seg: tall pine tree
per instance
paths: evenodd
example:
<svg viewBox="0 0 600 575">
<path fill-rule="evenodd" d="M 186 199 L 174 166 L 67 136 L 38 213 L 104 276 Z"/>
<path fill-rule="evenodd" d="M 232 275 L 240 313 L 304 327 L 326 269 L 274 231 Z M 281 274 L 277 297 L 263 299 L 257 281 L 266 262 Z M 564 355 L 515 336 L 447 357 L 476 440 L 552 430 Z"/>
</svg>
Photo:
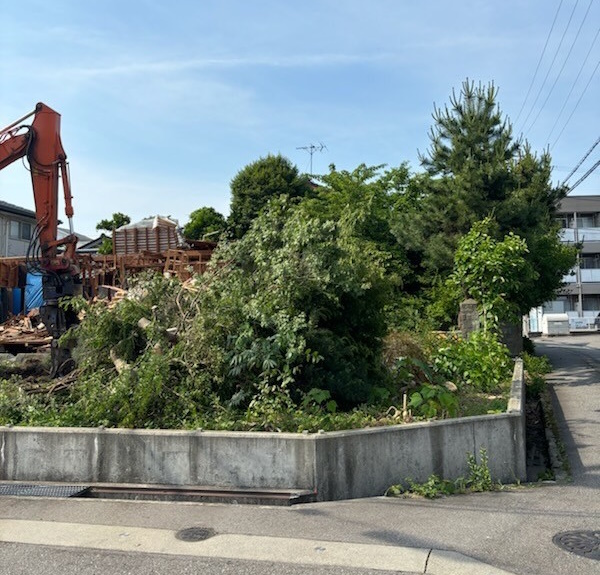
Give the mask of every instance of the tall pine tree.
<svg viewBox="0 0 600 575">
<path fill-rule="evenodd" d="M 538 157 L 527 144 L 513 138 L 511 125 L 497 104 L 498 89 L 492 84 L 484 85 L 465 80 L 459 94 L 453 91 L 449 105 L 434 108 L 429 150 L 420 157 L 425 173 L 414 178 L 412 184 L 414 200 L 404 212 L 399 214 L 393 227 L 396 237 L 404 245 L 415 274 L 414 291 L 420 291 L 440 284 L 450 273 L 458 240 L 469 231 L 473 224 L 491 214 L 499 224 L 499 239 L 511 231 L 527 240 L 529 251 L 528 257 L 539 274 L 539 280 L 534 284 L 525 286 L 516 303 L 523 313 L 553 296 L 573 263 L 573 251 L 560 244 L 555 220 L 557 203 L 566 193 L 566 189 L 553 187 L 550 180 L 550 157 L 546 151 Z"/>
</svg>

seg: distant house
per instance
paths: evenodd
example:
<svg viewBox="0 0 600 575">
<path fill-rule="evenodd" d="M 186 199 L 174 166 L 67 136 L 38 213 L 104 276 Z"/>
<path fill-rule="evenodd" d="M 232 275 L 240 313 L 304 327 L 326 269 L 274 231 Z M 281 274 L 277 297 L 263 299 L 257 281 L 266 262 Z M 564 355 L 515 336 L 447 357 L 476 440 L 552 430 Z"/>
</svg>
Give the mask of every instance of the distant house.
<svg viewBox="0 0 600 575">
<path fill-rule="evenodd" d="M 6 202 L 0 200 L 0 257 L 21 257 L 26 255 L 29 245 L 34 233 L 36 225 L 36 217 L 34 211 Z M 80 233 L 76 233 L 79 240 L 78 245 L 87 244 L 93 239 Z M 57 240 L 66 237 L 70 232 L 64 228 L 58 228 L 57 235 Z"/>
<path fill-rule="evenodd" d="M 110 237 L 103 233 L 98 237 L 88 241 L 82 240 L 83 236 L 79 236 L 80 240 L 77 245 L 77 254 L 89 254 L 93 255 L 98 253 L 98 251 L 103 244 L 104 240 Z"/>
<path fill-rule="evenodd" d="M 25 256 L 36 225 L 35 212 L 0 200 L 0 257 L 8 257 Z"/>
<path fill-rule="evenodd" d="M 78 239 L 77 248 L 78 253 L 80 250 L 80 248 L 89 243 L 95 241 L 91 238 L 81 233 L 74 232 Z M 57 230 L 57 239 L 62 239 L 70 234 L 69 229 L 59 227 Z"/>
</svg>

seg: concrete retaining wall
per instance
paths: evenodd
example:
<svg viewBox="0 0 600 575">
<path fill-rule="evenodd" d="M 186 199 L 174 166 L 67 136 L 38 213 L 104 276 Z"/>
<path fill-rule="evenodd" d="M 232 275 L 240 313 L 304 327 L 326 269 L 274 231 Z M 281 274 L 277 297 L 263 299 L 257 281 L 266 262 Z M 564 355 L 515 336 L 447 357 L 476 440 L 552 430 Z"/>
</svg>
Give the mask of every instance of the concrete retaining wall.
<svg viewBox="0 0 600 575">
<path fill-rule="evenodd" d="M 0 480 L 21 481 L 51 481 L 85 483 L 130 483 L 315 490 L 320 501 L 381 495 L 391 485 L 409 477 L 416 481 L 424 481 L 432 472 L 451 480 L 468 474 L 466 454 L 479 454 L 480 447 L 487 450 L 492 477 L 503 482 L 525 480 L 525 424 L 522 362 L 517 360 L 508 411 L 503 414 L 357 430 L 311 434 L 220 432 L 75 428 L 26 428 L 0 427 Z"/>
</svg>

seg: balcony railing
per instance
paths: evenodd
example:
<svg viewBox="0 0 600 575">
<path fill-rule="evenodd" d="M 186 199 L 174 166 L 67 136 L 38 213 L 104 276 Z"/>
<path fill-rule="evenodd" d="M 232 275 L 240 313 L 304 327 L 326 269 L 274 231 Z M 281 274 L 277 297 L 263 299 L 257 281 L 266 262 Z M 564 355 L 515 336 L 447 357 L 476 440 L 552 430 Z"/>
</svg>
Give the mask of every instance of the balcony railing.
<svg viewBox="0 0 600 575">
<path fill-rule="evenodd" d="M 600 269 L 581 269 L 580 271 L 582 283 L 588 283 L 593 282 L 600 283 Z M 568 283 L 577 283 L 577 277 L 574 272 L 573 275 L 569 275 L 563 276 L 563 282 Z"/>
<path fill-rule="evenodd" d="M 600 228 L 589 228 L 578 228 L 578 238 L 580 242 L 591 241 L 600 241 Z M 566 242 L 575 242 L 575 230 L 571 228 L 564 228 L 560 230 L 560 237 L 561 241 Z"/>
</svg>

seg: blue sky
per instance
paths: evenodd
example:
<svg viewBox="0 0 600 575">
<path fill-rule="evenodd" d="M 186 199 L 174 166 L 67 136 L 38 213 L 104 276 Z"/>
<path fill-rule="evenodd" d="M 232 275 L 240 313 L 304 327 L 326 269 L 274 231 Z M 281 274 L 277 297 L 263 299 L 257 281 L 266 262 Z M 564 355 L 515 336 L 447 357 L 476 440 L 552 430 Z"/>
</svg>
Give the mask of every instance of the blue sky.
<svg viewBox="0 0 600 575">
<path fill-rule="evenodd" d="M 309 154 L 296 148 L 322 142 L 328 148 L 313 155 L 313 173 L 324 173 L 330 163 L 349 171 L 361 163 L 397 165 L 407 160 L 415 172 L 420 170 L 417 152 L 427 150 L 434 103 L 443 106 L 465 78 L 497 84 L 501 109 L 514 121 L 522 107 L 560 0 L 496 1 L 320 0 L 298 2 L 222 0 L 132 0 L 89 2 L 78 0 L 24 1 L 0 4 L 0 127 L 10 124 L 42 101 L 62 114 L 62 140 L 70 160 L 76 231 L 95 236 L 95 223 L 119 210 L 135 220 L 154 214 L 171 215 L 184 224 L 194 209 L 207 205 L 228 213 L 230 181 L 243 166 L 269 153 L 281 153 L 308 173 Z M 551 144 L 555 181 L 564 178 L 599 136 L 600 69 L 593 73 L 600 57 L 600 1 L 563 0 L 545 55 L 524 110 L 515 125 L 538 151 Z M 0 199 L 34 208 L 27 172 L 19 161 L 0 173 Z M 600 193 L 600 168 L 577 189 L 577 193 Z M 572 183 L 600 158 L 600 145 L 572 179 Z M 544 79 L 559 44 L 556 60 L 544 85 Z M 588 52 L 587 63 L 574 83 Z"/>
</svg>

